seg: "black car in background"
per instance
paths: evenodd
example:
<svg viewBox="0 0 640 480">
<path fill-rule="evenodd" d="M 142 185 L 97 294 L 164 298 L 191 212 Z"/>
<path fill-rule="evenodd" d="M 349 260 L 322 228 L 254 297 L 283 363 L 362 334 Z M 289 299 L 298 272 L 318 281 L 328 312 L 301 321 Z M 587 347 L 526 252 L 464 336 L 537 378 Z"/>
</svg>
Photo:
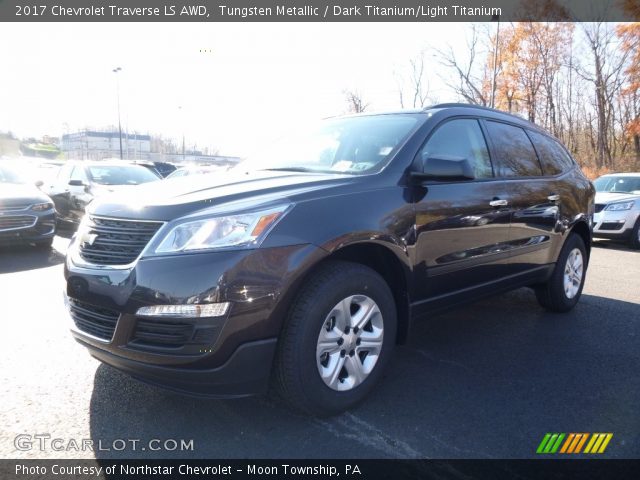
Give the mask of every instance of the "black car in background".
<svg viewBox="0 0 640 480">
<path fill-rule="evenodd" d="M 18 169 L 5 162 L 0 162 L 0 246 L 29 243 L 44 248 L 51 248 L 56 228 L 56 216 L 53 201 L 33 183 L 21 176 Z"/>
<path fill-rule="evenodd" d="M 97 197 L 118 191 L 124 193 L 134 186 L 159 180 L 160 178 L 157 174 L 142 166 L 119 160 L 111 161 L 68 161 L 60 168 L 56 177 L 48 187 L 48 192 L 55 204 L 59 221 L 78 225 L 84 215 L 85 207 Z"/>
<path fill-rule="evenodd" d="M 177 166 L 169 162 L 155 161 L 137 160 L 132 162 L 132 163 L 143 166 L 164 179 L 176 170 Z"/>
<path fill-rule="evenodd" d="M 381 377 L 395 345 L 410 336 L 412 323 L 440 309 L 523 286 L 533 287 L 540 303 L 551 311 L 566 312 L 575 306 L 582 293 L 590 251 L 594 188 L 564 147 L 540 128 L 519 118 L 491 109 L 446 103 L 420 111 L 336 118 L 324 121 L 315 129 L 293 135 L 223 176 L 199 175 L 138 187 L 133 198 L 103 197 L 92 202 L 69 248 L 65 264 L 66 290 L 72 333 L 98 359 L 140 379 L 181 392 L 218 397 L 236 397 L 265 392 L 269 385 L 295 407 L 312 414 L 325 415 L 343 411 L 361 401 Z"/>
</svg>

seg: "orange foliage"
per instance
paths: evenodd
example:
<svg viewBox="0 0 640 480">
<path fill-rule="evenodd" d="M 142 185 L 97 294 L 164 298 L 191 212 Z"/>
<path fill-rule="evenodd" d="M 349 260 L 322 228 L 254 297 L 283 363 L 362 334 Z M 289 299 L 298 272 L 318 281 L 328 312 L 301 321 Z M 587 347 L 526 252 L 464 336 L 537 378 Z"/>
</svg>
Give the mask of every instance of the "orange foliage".
<svg viewBox="0 0 640 480">
<path fill-rule="evenodd" d="M 624 12 L 630 16 L 629 20 L 640 21 L 640 2 L 637 0 L 621 0 L 619 3 L 622 8 Z"/>
<path fill-rule="evenodd" d="M 561 67 L 567 46 L 570 45 L 574 26 L 570 23 L 564 23 L 524 22 L 511 25 L 500 31 L 499 46 L 499 73 L 496 84 L 496 108 L 512 111 L 525 108 L 531 116 L 536 105 L 541 100 L 545 77 L 549 78 L 555 75 Z M 490 56 L 487 63 L 492 67 L 494 58 Z M 553 4 L 555 2 L 541 2 Z M 495 46 L 495 36 L 493 40 Z"/>
<path fill-rule="evenodd" d="M 593 180 L 601 176 L 613 172 L 607 167 L 602 167 L 598 168 L 593 166 L 583 165 L 581 168 L 583 172 L 588 179 Z"/>
<path fill-rule="evenodd" d="M 621 40 L 621 49 L 629 54 L 629 58 L 625 72 L 627 75 L 627 79 L 625 87 L 622 92 L 623 95 L 633 98 L 640 96 L 640 23 L 636 23 L 622 24 L 617 27 L 617 33 Z M 631 136 L 636 135 L 640 135 L 640 117 L 637 117 L 625 126 L 626 133 Z"/>
</svg>

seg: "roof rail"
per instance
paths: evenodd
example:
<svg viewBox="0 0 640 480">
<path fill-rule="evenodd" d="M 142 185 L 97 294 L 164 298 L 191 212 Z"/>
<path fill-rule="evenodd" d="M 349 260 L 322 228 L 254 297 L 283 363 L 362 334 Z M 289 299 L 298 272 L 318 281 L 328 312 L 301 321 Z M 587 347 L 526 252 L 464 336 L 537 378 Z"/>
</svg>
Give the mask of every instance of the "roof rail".
<svg viewBox="0 0 640 480">
<path fill-rule="evenodd" d="M 431 105 L 423 109 L 424 112 L 430 109 L 441 108 L 470 108 L 483 110 L 500 114 L 512 117 L 522 122 L 524 122 L 535 128 L 544 132 L 542 127 L 530 121 L 517 113 L 511 113 L 497 109 L 480 105 L 471 104 L 467 103 L 440 103 L 442 104 Z"/>
<path fill-rule="evenodd" d="M 467 103 L 443 103 L 439 104 L 431 105 L 423 109 L 426 110 L 436 108 L 449 108 L 456 107 L 469 108 L 473 108 L 491 111 L 501 113 L 509 113 L 497 109 L 480 105 L 473 104 Z"/>
</svg>

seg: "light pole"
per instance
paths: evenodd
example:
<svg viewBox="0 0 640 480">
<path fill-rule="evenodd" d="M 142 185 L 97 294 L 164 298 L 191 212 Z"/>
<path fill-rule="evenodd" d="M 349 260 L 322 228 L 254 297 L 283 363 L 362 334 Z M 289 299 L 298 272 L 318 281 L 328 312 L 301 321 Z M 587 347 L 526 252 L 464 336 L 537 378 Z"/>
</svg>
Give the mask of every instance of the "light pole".
<svg viewBox="0 0 640 480">
<path fill-rule="evenodd" d="M 497 27 L 495 43 L 494 51 L 493 68 L 491 91 L 490 107 L 495 109 L 495 98 L 497 78 L 497 70 L 498 52 L 499 44 L 500 22 L 500 15 L 495 15 L 492 17 L 492 21 L 497 21 Z"/>
<path fill-rule="evenodd" d="M 182 106 L 179 106 L 178 108 L 180 112 L 180 117 L 182 129 L 182 159 L 183 165 L 185 162 L 185 144 L 184 123 L 184 114 L 182 110 Z"/>
<path fill-rule="evenodd" d="M 117 100 L 118 118 L 119 140 L 120 159 L 122 160 L 123 158 L 122 133 L 121 122 L 120 107 L 119 84 L 119 78 L 118 73 L 122 71 L 122 67 L 117 67 L 112 70 L 116 75 L 117 93 Z"/>
</svg>

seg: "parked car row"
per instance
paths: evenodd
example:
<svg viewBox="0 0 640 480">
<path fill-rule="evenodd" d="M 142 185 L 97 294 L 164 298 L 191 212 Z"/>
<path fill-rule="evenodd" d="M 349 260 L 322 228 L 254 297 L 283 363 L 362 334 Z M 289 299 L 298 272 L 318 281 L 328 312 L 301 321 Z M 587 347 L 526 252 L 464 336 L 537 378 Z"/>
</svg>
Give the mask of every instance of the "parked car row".
<svg viewBox="0 0 640 480">
<path fill-rule="evenodd" d="M 594 224 L 594 237 L 628 242 L 632 248 L 640 249 L 640 173 L 605 174 L 593 182 L 596 189 Z"/>
<path fill-rule="evenodd" d="M 6 162 L 0 162 L 0 245 L 20 243 L 32 243 L 39 247 L 47 248 L 51 246 L 56 230 L 56 217 L 54 204 L 50 197 L 41 191 L 33 182 L 21 175 L 19 171 Z"/>
<path fill-rule="evenodd" d="M 87 206 L 96 198 L 109 194 L 131 192 L 132 187 L 162 179 L 223 172 L 228 169 L 209 165 L 187 165 L 178 167 L 166 162 L 108 160 L 92 161 L 72 161 L 28 159 L 15 160 L 3 159 L 0 163 L 1 170 L 0 181 L 0 243 L 34 243 L 39 246 L 46 246 L 51 244 L 57 226 L 63 225 L 75 228 L 80 224 Z M 52 206 L 47 210 L 33 210 L 25 213 L 24 208 L 47 203 Z M 39 218 L 32 226 L 35 217 Z"/>
</svg>

